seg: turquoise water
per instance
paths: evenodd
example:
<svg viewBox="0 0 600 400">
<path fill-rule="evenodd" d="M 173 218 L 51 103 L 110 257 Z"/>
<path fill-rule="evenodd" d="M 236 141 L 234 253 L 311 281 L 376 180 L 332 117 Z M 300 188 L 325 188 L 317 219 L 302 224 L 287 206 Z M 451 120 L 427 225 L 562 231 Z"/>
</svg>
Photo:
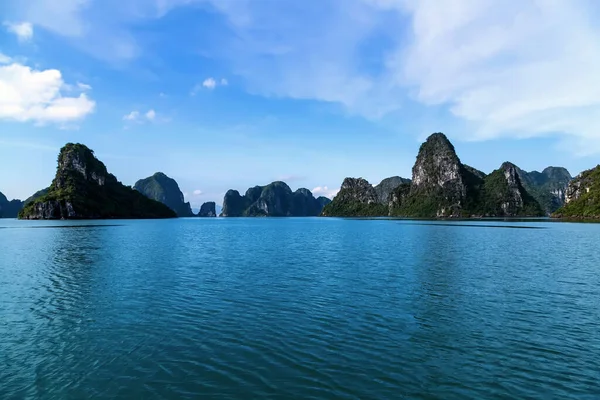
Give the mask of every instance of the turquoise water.
<svg viewBox="0 0 600 400">
<path fill-rule="evenodd" d="M 188 219 L 159 221 L 47 222 L 0 220 L 0 399 L 156 398 L 299 399 L 599 399 L 600 387 L 600 225 L 540 222 L 429 222 L 303 218 L 297 219 Z"/>
</svg>

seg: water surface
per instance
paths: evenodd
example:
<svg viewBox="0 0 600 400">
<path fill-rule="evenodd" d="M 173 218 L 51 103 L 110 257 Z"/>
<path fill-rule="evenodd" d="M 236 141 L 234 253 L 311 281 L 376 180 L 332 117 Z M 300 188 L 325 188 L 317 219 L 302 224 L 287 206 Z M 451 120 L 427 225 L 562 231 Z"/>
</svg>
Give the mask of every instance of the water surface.
<svg viewBox="0 0 600 400">
<path fill-rule="evenodd" d="M 305 218 L 291 219 L 187 219 L 154 221 L 60 222 L 0 220 L 0 266 L 0 399 L 156 398 L 301 399 L 600 399 L 600 225 L 533 221 L 431 222 Z"/>
</svg>

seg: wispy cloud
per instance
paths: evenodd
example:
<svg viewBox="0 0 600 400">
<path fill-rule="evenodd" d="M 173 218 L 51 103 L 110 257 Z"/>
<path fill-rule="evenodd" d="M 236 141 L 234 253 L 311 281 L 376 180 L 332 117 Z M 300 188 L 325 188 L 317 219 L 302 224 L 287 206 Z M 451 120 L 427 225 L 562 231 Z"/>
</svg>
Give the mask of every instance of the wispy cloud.
<svg viewBox="0 0 600 400">
<path fill-rule="evenodd" d="M 199 196 L 202 195 L 203 192 L 201 190 L 197 189 L 193 191 L 193 195 L 195 196 Z"/>
<path fill-rule="evenodd" d="M 12 58 L 5 55 L 6 54 L 0 53 L 0 64 L 7 64 L 12 62 Z"/>
<path fill-rule="evenodd" d="M 23 42 L 31 40 L 33 36 L 34 31 L 33 30 L 33 25 L 29 22 L 21 22 L 17 23 L 13 22 L 4 22 L 6 29 L 11 33 L 17 36 L 18 40 Z"/>
<path fill-rule="evenodd" d="M 103 59 L 133 60 L 144 50 L 131 27 L 135 22 L 163 17 L 173 8 L 198 3 L 209 6 L 227 21 L 227 31 L 216 32 L 211 57 L 224 63 L 249 92 L 263 96 L 313 100 L 333 104 L 348 113 L 371 119 L 390 118 L 405 106 L 440 107 L 467 127 L 461 137 L 469 141 L 502 137 L 526 137 L 556 134 L 571 142 L 570 150 L 600 153 L 600 76 L 596 71 L 600 61 L 600 27 L 597 23 L 600 6 L 591 0 L 529 0 L 515 1 L 493 0 L 454 0 L 450 2 L 394 0 L 327 0 L 298 3 L 292 0 L 266 1 L 240 0 L 186 0 L 136 1 L 129 7 L 116 7 L 116 0 L 97 2 L 77 0 L 36 0 L 36 7 L 16 6 L 21 11 L 14 20 L 27 21 L 63 36 L 72 44 Z M 226 78 L 208 77 L 192 88 L 191 95 L 228 85 Z M 115 9 L 110 19 L 102 18 L 101 7 Z"/>
<path fill-rule="evenodd" d="M 339 188 L 337 189 L 331 189 L 327 186 L 318 186 L 314 188 L 313 188 L 312 192 L 315 197 L 323 196 L 328 198 L 333 199 L 338 192 L 339 192 Z"/>
</svg>

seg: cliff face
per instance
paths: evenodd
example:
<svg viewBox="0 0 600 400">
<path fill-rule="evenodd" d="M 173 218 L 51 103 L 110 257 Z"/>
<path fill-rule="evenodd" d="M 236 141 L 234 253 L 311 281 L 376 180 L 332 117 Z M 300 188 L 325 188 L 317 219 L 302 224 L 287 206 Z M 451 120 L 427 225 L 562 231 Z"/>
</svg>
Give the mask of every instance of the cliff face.
<svg viewBox="0 0 600 400">
<path fill-rule="evenodd" d="M 376 194 L 377 192 L 378 202 L 382 204 L 387 205 L 390 199 L 389 197 L 396 188 L 403 184 L 409 184 L 412 180 L 396 176 L 383 179 L 375 188 Z"/>
<path fill-rule="evenodd" d="M 493 171 L 490 175 L 486 176 L 484 184 L 484 201 L 482 214 L 488 216 L 510 217 L 523 216 L 540 216 L 544 215 L 544 211 L 532 195 L 524 188 L 517 168 L 513 163 L 506 162 L 497 170 Z"/>
<path fill-rule="evenodd" d="M 224 197 L 223 208 L 221 216 L 228 217 L 237 217 L 244 216 L 248 217 L 265 216 L 276 216 L 280 217 L 289 216 L 316 216 L 320 214 L 326 200 L 315 199 L 311 192 L 308 189 L 302 188 L 294 192 L 283 182 L 277 181 L 265 186 L 256 186 L 247 190 L 244 196 L 241 196 L 238 191 L 233 190 L 229 190 Z"/>
<path fill-rule="evenodd" d="M 199 217 L 215 217 L 217 216 L 216 211 L 216 203 L 214 202 L 207 202 L 203 203 L 199 211 L 198 216 Z"/>
<path fill-rule="evenodd" d="M 323 209 L 322 216 L 329 216 L 350 217 L 355 216 L 379 216 L 387 214 L 387 205 L 379 204 L 379 197 L 374 187 L 366 180 L 362 178 L 345 178 L 338 193 L 330 204 Z"/>
<path fill-rule="evenodd" d="M 504 163 L 501 168 L 489 175 L 462 163 L 456 154 L 453 146 L 442 133 L 434 133 L 421 147 L 413 171 L 413 179 L 410 185 L 401 185 L 391 194 L 389 205 L 390 215 L 408 217 L 436 218 L 482 216 L 539 216 L 543 214 L 538 203 L 526 190 L 521 183 L 517 167 L 510 163 Z"/>
<path fill-rule="evenodd" d="M 565 192 L 565 204 L 553 214 L 554 217 L 563 218 L 588 219 L 596 219 L 600 218 L 600 164 L 597 167 L 583 172 L 573 179 L 569 184 Z"/>
<path fill-rule="evenodd" d="M 412 182 L 408 191 L 406 187 L 399 188 L 392 199 L 390 213 L 397 216 L 420 217 L 458 217 L 463 215 L 469 199 L 477 189 L 481 179 L 463 165 L 457 155 L 453 146 L 443 133 L 433 133 L 421 146 L 413 170 Z"/>
<path fill-rule="evenodd" d="M 178 217 L 190 217 L 195 216 L 189 203 L 184 201 L 184 197 L 176 181 L 161 172 L 157 172 L 152 176 L 144 179 L 138 180 L 134 186 L 134 189 L 145 195 L 147 197 L 156 201 L 158 201 L 166 205 L 174 211 L 175 211 Z"/>
<path fill-rule="evenodd" d="M 16 218 L 19 212 L 22 208 L 24 203 L 19 200 L 13 200 L 9 201 L 4 194 L 0 193 L 0 218 Z"/>
<path fill-rule="evenodd" d="M 569 182 L 573 179 L 567 169 L 560 167 L 547 167 L 541 173 L 537 171 L 528 172 L 518 169 L 518 172 L 524 187 L 540 204 L 544 210 L 546 214 L 551 214 L 565 204 L 566 193 Z"/>
<path fill-rule="evenodd" d="M 46 194 L 33 200 L 26 204 L 19 214 L 19 218 L 30 219 L 79 219 L 102 218 L 159 218 L 176 217 L 175 213 L 163 204 L 147 198 L 138 192 L 121 184 L 114 175 L 109 174 L 104 164 L 95 157 L 92 151 L 82 144 L 75 144 L 69 143 L 61 149 L 58 160 L 58 165 L 56 175 Z"/>
</svg>

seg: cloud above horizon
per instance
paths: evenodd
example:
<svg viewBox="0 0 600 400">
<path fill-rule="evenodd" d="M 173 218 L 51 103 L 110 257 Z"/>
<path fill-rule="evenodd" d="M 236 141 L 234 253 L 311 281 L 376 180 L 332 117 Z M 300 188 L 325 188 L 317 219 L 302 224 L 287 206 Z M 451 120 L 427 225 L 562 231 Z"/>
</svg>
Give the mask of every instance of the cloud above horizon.
<svg viewBox="0 0 600 400">
<path fill-rule="evenodd" d="M 20 122 L 33 122 L 39 125 L 51 123 L 63 124 L 80 120 L 94 111 L 95 103 L 84 92 L 75 97 L 68 97 L 64 94 L 71 91 L 72 87 L 64 82 L 60 71 L 56 69 L 39 70 L 17 63 L 5 65 L 0 65 L 0 119 L 12 120 Z"/>
<path fill-rule="evenodd" d="M 24 22 L 16 23 L 6 21 L 4 24 L 7 30 L 11 33 L 17 36 L 18 40 L 23 42 L 31 40 L 33 36 L 33 25 L 28 22 Z"/>
<path fill-rule="evenodd" d="M 332 199 L 336 196 L 340 189 L 331 189 L 326 186 L 318 186 L 314 188 L 313 188 L 312 192 L 315 197 L 323 196 Z"/>
<path fill-rule="evenodd" d="M 133 28 L 137 22 L 162 18 L 179 6 L 213 10 L 227 22 L 227 34 L 216 35 L 211 47 L 204 48 L 213 59 L 224 62 L 249 93 L 272 98 L 311 100 L 337 105 L 342 112 L 375 121 L 390 119 L 407 107 L 442 107 L 465 128 L 452 136 L 465 140 L 486 140 L 505 137 L 518 138 L 557 135 L 569 144 L 569 150 L 579 154 L 600 153 L 600 76 L 596 72 L 600 59 L 600 4 L 589 0 L 455 0 L 451 2 L 396 0 L 327 0 L 298 3 L 288 0 L 134 0 L 125 7 L 116 7 L 116 0 L 65 0 L 59 4 L 49 0 L 31 0 L 32 7 L 18 7 L 12 20 L 24 21 L 61 35 L 77 46 L 106 62 L 134 60 L 148 50 Z M 193 87 L 191 94 L 227 85 L 228 80 L 209 77 Z M 102 6 L 116 10 L 109 20 L 97 12 Z"/>
</svg>

